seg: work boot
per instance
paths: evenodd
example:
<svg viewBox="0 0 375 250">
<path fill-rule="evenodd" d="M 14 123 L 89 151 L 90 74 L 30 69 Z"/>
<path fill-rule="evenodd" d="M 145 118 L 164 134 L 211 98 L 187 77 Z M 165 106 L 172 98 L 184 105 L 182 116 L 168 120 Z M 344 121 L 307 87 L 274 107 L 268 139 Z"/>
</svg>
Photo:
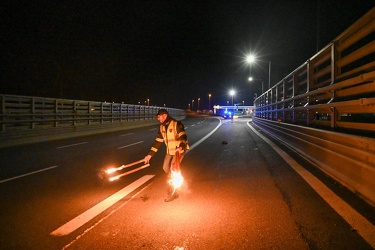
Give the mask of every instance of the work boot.
<svg viewBox="0 0 375 250">
<path fill-rule="evenodd" d="M 170 184 L 167 189 L 167 196 L 171 196 L 173 193 L 174 189 Z"/>
<path fill-rule="evenodd" d="M 168 202 L 173 201 L 173 200 L 178 198 L 179 196 L 180 195 L 176 192 L 171 195 L 168 195 L 167 198 L 164 199 L 165 202 Z"/>
</svg>

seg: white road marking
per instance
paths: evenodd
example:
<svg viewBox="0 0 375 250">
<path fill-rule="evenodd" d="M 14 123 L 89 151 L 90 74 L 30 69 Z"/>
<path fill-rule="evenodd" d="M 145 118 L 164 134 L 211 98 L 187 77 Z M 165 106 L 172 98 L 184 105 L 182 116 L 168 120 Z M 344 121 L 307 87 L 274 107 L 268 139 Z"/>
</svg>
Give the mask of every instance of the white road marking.
<svg viewBox="0 0 375 250">
<path fill-rule="evenodd" d="M 369 243 L 375 249 L 375 226 L 359 213 L 348 204 L 339 197 L 331 190 L 312 174 L 305 169 L 293 159 L 284 151 L 267 138 L 254 129 L 248 122 L 247 124 L 254 132 L 271 146 L 292 168 L 314 189 L 335 211 L 361 235 L 363 239 Z"/>
<path fill-rule="evenodd" d="M 80 143 L 72 144 L 68 145 L 64 145 L 64 146 L 57 147 L 57 149 L 60 149 L 70 147 L 76 146 L 84 144 L 87 144 L 89 142 L 82 142 Z"/>
<path fill-rule="evenodd" d="M 6 179 L 2 180 L 0 180 L 0 184 L 1 183 L 9 181 L 20 178 L 30 175 L 45 171 L 58 167 L 59 166 L 53 166 L 51 167 L 46 168 L 39 170 L 35 171 L 25 174 L 21 175 Z"/>
<path fill-rule="evenodd" d="M 155 130 L 159 128 L 151 128 L 153 129 L 149 129 L 149 131 Z"/>
<path fill-rule="evenodd" d="M 130 193 L 138 187 L 154 177 L 154 175 L 146 175 L 116 193 L 105 200 L 101 202 L 96 205 L 70 221 L 54 231 L 50 233 L 50 235 L 61 236 L 69 234 L 77 229 L 89 221 L 103 211 Z M 219 123 L 217 127 L 212 131 L 204 137 L 197 142 L 192 145 L 187 153 L 197 146 L 205 140 L 215 132 L 223 123 Z M 125 147 L 137 144 L 143 142 L 144 141 L 134 143 L 123 147 Z M 74 241 L 63 248 L 65 249 L 75 242 Z M 100 222 L 99 220 L 93 227 Z M 88 228 L 83 234 L 89 230 Z M 81 237 L 81 235 L 77 237 Z"/>
<path fill-rule="evenodd" d="M 120 137 L 125 136 L 131 135 L 135 133 L 126 133 L 128 134 L 124 134 L 120 135 Z"/>
<path fill-rule="evenodd" d="M 148 181 L 155 176 L 153 175 L 145 175 L 109 197 L 76 217 L 62 226 L 50 233 L 50 235 L 57 236 L 62 236 L 67 235 L 79 228 L 111 206 Z"/>
<path fill-rule="evenodd" d="M 102 222 L 108 218 L 117 211 L 119 210 L 144 190 L 151 184 L 149 184 L 145 186 L 126 201 L 113 210 L 108 214 L 98 221 L 93 225 L 89 228 L 85 230 L 82 234 L 78 235 L 75 239 L 63 247 L 62 250 L 68 249 L 68 248 L 81 238 L 81 237 L 89 232 L 98 225 Z"/>
<path fill-rule="evenodd" d="M 132 146 L 139 144 L 144 142 L 145 141 L 140 141 L 135 143 L 134 143 L 119 147 L 116 149 L 121 149 Z"/>
<path fill-rule="evenodd" d="M 204 141 L 216 131 L 222 124 L 221 122 L 214 128 L 216 129 L 214 129 L 209 133 L 198 141 L 192 145 L 191 145 L 189 149 L 186 153 L 187 154 L 193 149 L 203 142 Z"/>
</svg>

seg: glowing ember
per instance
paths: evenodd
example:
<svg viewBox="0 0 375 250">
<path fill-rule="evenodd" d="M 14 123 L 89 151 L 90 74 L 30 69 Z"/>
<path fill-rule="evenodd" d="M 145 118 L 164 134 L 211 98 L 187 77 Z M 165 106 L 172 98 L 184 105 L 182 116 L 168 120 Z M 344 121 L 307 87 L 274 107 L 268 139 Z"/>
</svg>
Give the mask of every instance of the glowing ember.
<svg viewBox="0 0 375 250">
<path fill-rule="evenodd" d="M 117 176 L 109 178 L 110 181 L 118 180 L 119 178 L 119 176 Z"/>
<path fill-rule="evenodd" d="M 171 177 L 169 181 L 167 182 L 174 188 L 173 192 L 174 194 L 175 190 L 181 187 L 183 183 L 184 179 L 180 171 L 171 171 Z"/>
<path fill-rule="evenodd" d="M 109 168 L 111 169 L 107 169 L 105 172 L 108 174 L 110 174 L 117 171 L 117 168 Z"/>
</svg>

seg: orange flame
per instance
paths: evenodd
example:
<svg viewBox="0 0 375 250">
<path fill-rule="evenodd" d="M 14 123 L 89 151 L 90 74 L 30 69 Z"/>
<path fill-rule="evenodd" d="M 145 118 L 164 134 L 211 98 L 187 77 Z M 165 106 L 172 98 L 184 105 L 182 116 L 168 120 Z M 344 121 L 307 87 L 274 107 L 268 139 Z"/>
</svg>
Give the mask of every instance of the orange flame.
<svg viewBox="0 0 375 250">
<path fill-rule="evenodd" d="M 179 188 L 182 186 L 184 179 L 180 171 L 171 171 L 171 177 L 169 181 L 167 182 L 174 188 L 173 193 Z"/>
</svg>

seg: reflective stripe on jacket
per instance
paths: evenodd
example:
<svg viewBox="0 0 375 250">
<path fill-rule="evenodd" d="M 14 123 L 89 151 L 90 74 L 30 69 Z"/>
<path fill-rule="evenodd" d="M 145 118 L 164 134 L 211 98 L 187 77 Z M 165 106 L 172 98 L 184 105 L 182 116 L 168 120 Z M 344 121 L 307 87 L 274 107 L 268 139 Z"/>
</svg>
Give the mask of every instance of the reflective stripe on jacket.
<svg viewBox="0 0 375 250">
<path fill-rule="evenodd" d="M 178 146 L 179 148 L 180 143 L 178 134 L 177 133 L 177 121 L 173 120 L 172 119 L 167 128 L 163 125 L 160 125 L 160 131 L 163 137 L 165 145 L 166 145 L 167 153 L 167 154 L 171 155 L 175 155 L 175 151 Z"/>
<path fill-rule="evenodd" d="M 189 149 L 186 132 L 185 133 L 184 127 L 182 123 L 170 117 L 168 117 L 165 123 L 161 124 L 158 132 L 158 136 L 156 137 L 155 141 L 150 150 L 149 155 L 153 156 L 158 150 L 163 143 L 164 142 L 166 146 L 166 153 L 170 155 L 175 155 L 175 151 L 176 147 L 182 147 L 183 151 Z"/>
</svg>

